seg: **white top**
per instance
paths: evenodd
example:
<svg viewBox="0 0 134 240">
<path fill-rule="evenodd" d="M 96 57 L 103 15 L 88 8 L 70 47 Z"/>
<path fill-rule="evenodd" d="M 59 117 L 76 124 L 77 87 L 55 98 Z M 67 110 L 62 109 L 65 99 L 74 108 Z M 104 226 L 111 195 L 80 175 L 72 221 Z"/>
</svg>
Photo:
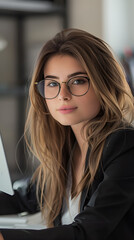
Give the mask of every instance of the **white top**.
<svg viewBox="0 0 134 240">
<path fill-rule="evenodd" d="M 78 197 L 71 199 L 71 196 L 69 196 L 69 200 L 68 205 L 69 205 L 68 207 L 66 203 L 65 205 L 64 203 L 62 216 L 61 220 L 62 224 L 68 224 L 72 223 L 75 217 L 80 211 L 80 202 L 81 192 L 78 196 Z"/>
<path fill-rule="evenodd" d="M 71 166 L 69 166 L 69 172 L 68 177 L 67 190 L 66 190 L 68 198 L 68 204 L 67 204 L 65 199 L 64 198 L 62 212 L 61 223 L 64 224 L 68 224 L 72 223 L 75 217 L 80 211 L 80 204 L 81 192 L 76 198 L 75 196 L 72 200 L 71 197 L 71 193 L 72 181 Z M 72 158 L 75 147 L 75 143 L 74 146 L 71 152 L 69 161 L 69 165 L 70 165 Z"/>
</svg>

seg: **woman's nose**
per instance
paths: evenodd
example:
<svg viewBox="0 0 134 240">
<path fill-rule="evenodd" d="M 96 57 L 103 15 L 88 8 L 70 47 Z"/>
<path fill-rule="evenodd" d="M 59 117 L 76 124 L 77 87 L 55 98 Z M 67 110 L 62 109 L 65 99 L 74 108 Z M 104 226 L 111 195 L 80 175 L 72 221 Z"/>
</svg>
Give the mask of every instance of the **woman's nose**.
<svg viewBox="0 0 134 240">
<path fill-rule="evenodd" d="M 59 100 L 70 100 L 72 97 L 71 93 L 69 91 L 68 86 L 67 88 L 66 82 L 62 82 L 61 85 L 60 91 L 58 97 Z"/>
</svg>

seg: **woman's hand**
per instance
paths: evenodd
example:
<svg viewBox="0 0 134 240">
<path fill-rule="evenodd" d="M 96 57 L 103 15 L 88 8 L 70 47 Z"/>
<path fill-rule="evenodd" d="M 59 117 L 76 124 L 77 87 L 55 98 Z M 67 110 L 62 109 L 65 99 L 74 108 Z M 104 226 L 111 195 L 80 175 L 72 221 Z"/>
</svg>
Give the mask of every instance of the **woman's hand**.
<svg viewBox="0 0 134 240">
<path fill-rule="evenodd" d="M 4 240 L 4 239 L 1 233 L 0 234 L 0 240 Z"/>
</svg>

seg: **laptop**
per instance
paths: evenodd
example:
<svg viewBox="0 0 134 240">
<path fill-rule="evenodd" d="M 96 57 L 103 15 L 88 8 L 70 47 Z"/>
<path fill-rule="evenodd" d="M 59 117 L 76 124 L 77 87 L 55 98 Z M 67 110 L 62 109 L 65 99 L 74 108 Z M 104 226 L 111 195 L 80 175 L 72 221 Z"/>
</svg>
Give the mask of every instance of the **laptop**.
<svg viewBox="0 0 134 240">
<path fill-rule="evenodd" d="M 1 135 L 0 138 L 0 191 L 2 191 L 8 194 L 12 195 L 14 194 L 14 190 L 13 189 L 11 180 L 8 167 L 5 154 L 2 140 Z"/>
<path fill-rule="evenodd" d="M 42 216 L 40 212 L 33 214 L 23 213 L 11 215 L 4 215 L 0 216 L 0 228 L 17 229 L 31 229 L 38 230 L 46 228 L 46 227 L 42 218 Z M 12 184 L 8 166 L 7 164 L 6 157 L 3 144 L 1 134 L 0 137 L 0 191 L 5 192 L 5 193 L 10 195 L 14 195 L 14 192 Z"/>
</svg>

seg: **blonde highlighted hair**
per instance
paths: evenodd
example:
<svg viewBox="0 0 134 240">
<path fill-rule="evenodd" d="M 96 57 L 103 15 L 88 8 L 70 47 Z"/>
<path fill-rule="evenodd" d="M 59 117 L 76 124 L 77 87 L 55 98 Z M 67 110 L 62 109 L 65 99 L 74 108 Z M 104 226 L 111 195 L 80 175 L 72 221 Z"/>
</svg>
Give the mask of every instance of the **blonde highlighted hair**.
<svg viewBox="0 0 134 240">
<path fill-rule="evenodd" d="M 32 153 L 41 162 L 35 173 L 35 177 L 37 177 L 37 187 L 39 194 L 40 192 L 39 199 L 41 208 L 47 222 L 48 227 L 52 226 L 54 220 L 59 213 L 62 206 L 63 198 L 66 194 L 67 168 L 67 164 L 72 147 L 75 141 L 75 137 L 70 126 L 63 126 L 55 120 L 53 118 L 49 113 L 45 100 L 39 94 L 34 83 L 43 79 L 43 75 L 45 64 L 49 58 L 56 54 L 65 55 L 70 55 L 77 59 L 81 63 L 87 74 L 97 95 L 101 105 L 101 109 L 98 115 L 84 126 L 82 134 L 85 139 L 88 143 L 90 150 L 90 155 L 89 164 L 79 185 L 74 190 L 74 196 L 76 196 L 86 185 L 88 188 L 94 179 L 100 160 L 106 137 L 111 133 L 122 126 L 131 124 L 134 119 L 133 97 L 125 77 L 124 71 L 113 55 L 108 45 L 100 39 L 84 31 L 76 29 L 66 29 L 57 34 L 54 38 L 48 41 L 43 47 L 39 55 L 31 83 L 29 97 L 30 95 L 30 107 L 25 128 L 26 141 L 29 148 Z"/>
</svg>

